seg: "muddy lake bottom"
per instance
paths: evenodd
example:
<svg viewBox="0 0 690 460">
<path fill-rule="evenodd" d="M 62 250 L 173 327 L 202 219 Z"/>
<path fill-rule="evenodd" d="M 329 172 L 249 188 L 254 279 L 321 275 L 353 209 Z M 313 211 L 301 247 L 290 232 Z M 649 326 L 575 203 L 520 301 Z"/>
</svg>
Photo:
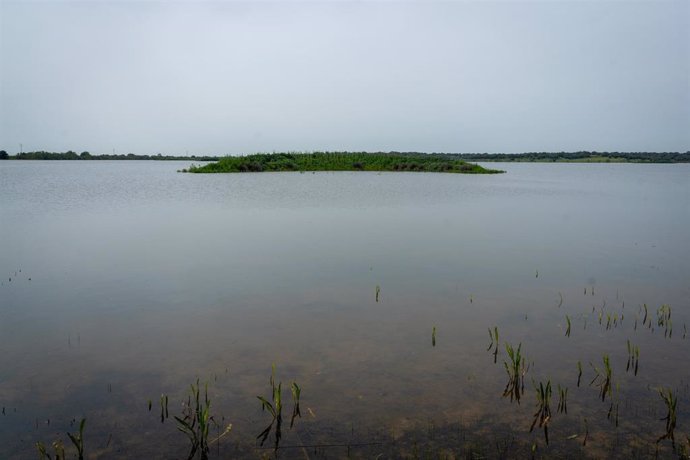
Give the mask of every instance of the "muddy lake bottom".
<svg viewBox="0 0 690 460">
<path fill-rule="evenodd" d="M 16 161 L 0 163 L 0 254 L 0 458 L 38 458 L 37 441 L 53 453 L 51 443 L 61 438 L 69 458 L 77 452 L 66 433 L 76 434 L 83 418 L 85 458 L 187 458 L 190 443 L 174 418 L 189 411 L 191 385 L 199 380 L 202 396 L 205 383 L 213 421 L 208 437 L 212 441 L 231 423 L 233 430 L 209 446 L 209 458 L 509 458 L 682 458 L 690 448 L 690 343 L 687 332 L 690 322 L 690 168 L 686 165 L 591 164 L 490 164 L 508 173 L 486 176 L 420 173 L 290 173 L 195 175 L 176 173 L 189 162 L 82 162 Z M 273 420 L 257 396 L 274 403 L 270 378 L 275 364 L 274 384 L 282 383 L 282 436 L 275 452 L 275 424 L 262 447 L 258 436 Z M 675 398 L 674 444 L 667 435 L 669 408 L 659 391 Z M 289 428 L 294 406 L 290 386 L 295 381 L 300 386 L 300 415 Z M 548 413 L 535 391 L 549 384 Z M 510 374 L 518 346 L 517 376 Z"/>
</svg>

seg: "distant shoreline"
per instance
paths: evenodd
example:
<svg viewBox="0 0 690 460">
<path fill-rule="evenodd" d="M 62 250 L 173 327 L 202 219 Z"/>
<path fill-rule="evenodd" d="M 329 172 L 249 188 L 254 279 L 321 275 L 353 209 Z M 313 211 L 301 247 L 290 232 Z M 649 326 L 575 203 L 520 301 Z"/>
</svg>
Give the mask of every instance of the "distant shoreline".
<svg viewBox="0 0 690 460">
<path fill-rule="evenodd" d="M 594 151 L 560 152 L 493 153 L 444 153 L 400 152 L 314 152 L 321 153 L 360 155 L 389 155 L 446 158 L 450 160 L 457 160 L 491 162 L 538 162 L 607 163 L 690 163 L 690 151 L 684 152 L 598 152 Z M 152 155 L 118 154 L 91 154 L 87 152 L 77 153 L 73 151 L 63 152 L 50 152 L 42 151 L 26 152 L 10 155 L 0 149 L 0 160 L 45 160 L 66 161 L 133 160 L 144 161 L 148 160 L 157 161 L 219 161 L 224 158 L 236 158 L 232 156 L 214 156 L 208 155 L 202 156 Z M 305 154 L 302 152 L 275 153 L 273 154 L 292 155 Z"/>
</svg>

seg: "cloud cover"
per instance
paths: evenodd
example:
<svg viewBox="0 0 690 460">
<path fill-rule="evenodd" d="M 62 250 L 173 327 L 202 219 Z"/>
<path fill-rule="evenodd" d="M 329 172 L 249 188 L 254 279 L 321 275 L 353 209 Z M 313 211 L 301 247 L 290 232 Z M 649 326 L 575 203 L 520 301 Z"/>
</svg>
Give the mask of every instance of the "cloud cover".
<svg viewBox="0 0 690 460">
<path fill-rule="evenodd" d="M 0 7 L 0 148 L 10 151 L 26 150 L 88 150 L 95 153 L 235 154 L 277 150 L 405 150 L 459 152 L 503 152 L 579 150 L 684 151 L 690 148 L 690 1 L 605 2 L 565 1 L 449 2 L 18 2 L 1 0 Z"/>
</svg>

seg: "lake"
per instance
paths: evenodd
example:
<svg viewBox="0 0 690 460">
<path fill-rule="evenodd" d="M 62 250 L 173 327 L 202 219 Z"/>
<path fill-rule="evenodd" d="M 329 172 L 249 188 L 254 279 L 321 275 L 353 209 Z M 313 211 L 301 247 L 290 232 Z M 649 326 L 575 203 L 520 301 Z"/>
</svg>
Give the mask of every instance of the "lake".
<svg viewBox="0 0 690 460">
<path fill-rule="evenodd" d="M 658 389 L 677 397 L 675 449 L 690 448 L 690 340 L 690 165 L 494 163 L 485 166 L 506 170 L 502 175 L 337 172 L 204 175 L 176 173 L 189 162 L 119 161 L 4 161 L 0 163 L 0 407 L 0 458 L 39 458 L 35 445 L 62 439 L 69 456 L 75 451 L 68 437 L 85 417 L 84 443 L 87 458 L 187 458 L 188 441 L 172 417 L 186 410 L 191 383 L 208 384 L 213 439 L 231 422 L 233 431 L 210 445 L 211 458 L 257 458 L 273 455 L 273 432 L 261 448 L 256 436 L 273 420 L 256 396 L 271 400 L 271 367 L 275 363 L 275 383 L 282 382 L 283 416 L 280 458 L 386 458 L 439 456 L 495 458 L 537 456 L 616 458 L 647 457 L 677 458 L 666 430 L 667 409 Z M 509 381 L 507 344 L 522 351 L 525 365 L 518 374 L 520 403 L 503 394 Z M 530 433 L 538 403 L 534 388 L 551 381 L 549 445 L 540 419 Z M 300 413 L 292 429 L 292 381 L 301 387 Z M 567 413 L 559 411 L 559 386 L 567 390 Z M 169 417 L 161 419 L 161 395 L 167 395 Z M 611 374 L 607 385 L 604 356 L 610 360 Z M 498 328 L 498 346 L 488 332 Z"/>
</svg>

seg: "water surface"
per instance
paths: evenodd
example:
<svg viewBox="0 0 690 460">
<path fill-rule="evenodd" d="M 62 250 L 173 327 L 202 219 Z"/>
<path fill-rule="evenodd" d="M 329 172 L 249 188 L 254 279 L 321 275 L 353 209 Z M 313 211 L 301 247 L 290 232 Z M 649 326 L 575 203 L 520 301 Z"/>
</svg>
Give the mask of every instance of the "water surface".
<svg viewBox="0 0 690 460">
<path fill-rule="evenodd" d="M 198 175 L 176 173 L 189 163 L 132 161 L 94 162 L 0 161 L 0 275 L 0 407 L 0 443 L 8 458 L 33 457 L 36 440 L 47 444 L 76 430 L 75 420 L 87 417 L 86 446 L 91 458 L 134 456 L 183 457 L 186 441 L 170 419 L 161 425 L 156 409 L 161 393 L 170 395 L 170 411 L 178 415 L 191 381 L 207 381 L 214 414 L 233 423 L 233 432 L 213 455 L 261 457 L 254 439 L 269 421 L 255 397 L 268 394 L 272 362 L 285 386 L 294 379 L 302 388 L 302 419 L 284 436 L 283 445 L 352 444 L 351 455 L 370 458 L 380 453 L 390 457 L 427 451 L 458 454 L 477 450 L 489 458 L 537 445 L 544 455 L 644 456 L 654 452 L 656 438 L 663 434 L 665 410 L 656 388 L 671 387 L 679 394 L 677 440 L 690 433 L 687 361 L 690 353 L 683 326 L 690 323 L 690 165 L 588 164 L 488 164 L 508 171 L 503 175 L 338 172 Z M 531 379 L 569 386 L 569 414 L 554 413 L 547 448 L 542 431 L 529 432 L 535 402 Z M 526 391 L 520 406 L 501 396 L 506 383 L 504 342 L 521 345 L 532 364 L 526 376 Z M 611 355 L 617 392 L 603 403 L 595 386 L 588 386 L 605 353 Z M 673 332 L 671 339 L 657 326 L 657 309 L 665 303 L 672 307 Z M 640 373 L 626 372 L 627 339 L 641 348 Z M 496 365 L 488 352 L 488 327 L 498 326 L 501 344 Z M 346 457 L 344 447 L 325 447 L 308 451 L 314 456 Z M 646 304 L 655 328 L 642 327 L 642 305 Z M 619 405 L 619 426 L 606 417 L 613 402 Z M 285 449 L 280 456 L 305 458 L 300 449 Z M 616 315 L 621 324 L 605 329 L 606 315 Z M 577 388 L 577 360 L 583 362 L 583 383 Z M 662 441 L 661 455 L 670 455 L 670 442 Z M 567 314 L 573 323 L 570 337 L 565 336 Z M 431 344 L 432 327 L 437 329 L 436 347 Z M 583 448 L 586 418 L 589 441 Z"/>
</svg>

